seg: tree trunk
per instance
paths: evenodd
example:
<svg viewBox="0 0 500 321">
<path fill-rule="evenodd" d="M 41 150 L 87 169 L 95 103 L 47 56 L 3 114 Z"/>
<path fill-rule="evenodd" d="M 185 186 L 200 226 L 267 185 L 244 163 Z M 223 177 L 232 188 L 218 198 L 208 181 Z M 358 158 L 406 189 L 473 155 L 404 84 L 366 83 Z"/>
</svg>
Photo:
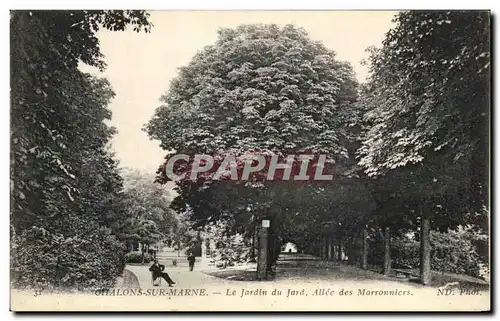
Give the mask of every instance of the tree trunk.
<svg viewBox="0 0 500 321">
<path fill-rule="evenodd" d="M 323 242 L 323 238 L 324 237 L 320 236 L 318 244 L 318 250 L 319 256 L 322 260 L 323 258 L 323 250 L 322 246 Z"/>
<path fill-rule="evenodd" d="M 321 255 L 321 259 L 324 260 L 326 256 L 325 245 L 325 238 L 323 235 L 320 240 L 321 240 L 320 243 L 319 248 L 320 246 Z"/>
<path fill-rule="evenodd" d="M 325 242 L 324 246 L 325 250 L 325 260 L 327 260 L 327 262 L 330 258 L 329 249 L 330 237 L 328 236 L 325 237 Z"/>
<path fill-rule="evenodd" d="M 362 236 L 362 267 L 363 269 L 367 269 L 368 250 L 368 234 L 366 229 L 363 229 Z"/>
<path fill-rule="evenodd" d="M 256 231 L 256 227 L 254 222 L 253 224 L 252 233 L 252 239 L 251 254 L 251 258 L 254 259 L 256 255 L 255 252 Z"/>
<path fill-rule="evenodd" d="M 259 230 L 259 252 L 257 266 L 257 280 L 263 280 L 267 279 L 267 271 L 268 249 L 268 228 L 261 227 L 257 230 Z"/>
<path fill-rule="evenodd" d="M 339 237 L 338 242 L 338 247 L 337 256 L 338 256 L 337 258 L 340 263 L 342 260 L 342 239 L 343 238 Z"/>
<path fill-rule="evenodd" d="M 353 265 L 355 261 L 355 256 L 353 252 L 353 248 L 354 248 L 353 244 L 349 241 L 349 242 L 344 243 L 344 251 L 347 257 L 347 262 L 349 265 Z"/>
<path fill-rule="evenodd" d="M 425 285 L 429 284 L 431 280 L 431 274 L 430 255 L 431 251 L 430 244 L 430 219 L 422 215 L 421 219 L 420 240 L 420 255 L 421 253 L 420 262 L 420 282 Z"/>
<path fill-rule="evenodd" d="M 389 227 L 385 227 L 384 240 L 384 273 L 385 275 L 389 275 L 391 270 L 391 260 L 390 235 L 390 231 Z"/>
<path fill-rule="evenodd" d="M 328 261 L 331 261 L 332 259 L 332 238 L 330 235 L 328 238 L 328 251 L 327 249 L 328 255 Z"/>
<path fill-rule="evenodd" d="M 144 264 L 145 262 L 145 251 L 144 244 L 142 243 L 140 243 L 141 252 L 142 258 L 142 260 L 141 264 Z"/>
<path fill-rule="evenodd" d="M 272 267 L 277 261 L 277 260 L 279 253 L 278 242 L 279 244 L 279 236 L 275 234 L 275 230 L 268 229 L 268 252 L 267 267 L 268 271 L 272 271 Z"/>
<path fill-rule="evenodd" d="M 179 235 L 177 243 L 178 249 L 178 257 L 180 257 L 180 253 L 181 249 L 180 248 L 181 246 L 180 235 Z"/>
</svg>

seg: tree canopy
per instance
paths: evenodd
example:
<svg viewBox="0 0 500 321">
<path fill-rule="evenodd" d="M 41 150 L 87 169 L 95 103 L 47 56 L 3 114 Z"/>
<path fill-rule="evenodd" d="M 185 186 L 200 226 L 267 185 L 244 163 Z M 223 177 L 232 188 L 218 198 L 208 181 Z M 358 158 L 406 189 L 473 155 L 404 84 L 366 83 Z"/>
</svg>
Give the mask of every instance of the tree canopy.
<svg viewBox="0 0 500 321">
<path fill-rule="evenodd" d="M 201 153 L 218 156 L 265 152 L 282 156 L 303 153 L 327 155 L 341 170 L 336 171 L 335 181 L 321 186 L 307 183 L 302 186 L 262 180 L 261 184 L 248 185 L 243 182 L 216 182 L 208 186 L 199 181 L 193 182 L 186 179 L 177 182 L 179 195 L 172 205 L 183 211 L 188 203 L 193 211 L 192 219 L 203 225 L 229 214 L 243 230 L 263 217 L 273 218 L 277 233 L 286 225 L 297 238 L 302 231 L 297 223 L 287 218 L 298 212 L 304 217 L 312 218 L 314 222 L 323 222 L 336 217 L 331 210 L 333 200 L 327 198 L 342 190 L 340 176 L 353 170 L 355 146 L 359 129 L 355 125 L 360 114 L 355 105 L 358 85 L 352 68 L 348 63 L 337 60 L 335 54 L 321 43 L 310 39 L 306 31 L 292 25 L 281 27 L 274 25 L 243 25 L 233 29 L 221 29 L 216 43 L 201 50 L 171 83 L 169 91 L 161 98 L 163 102 L 145 128 L 150 137 L 159 140 L 163 149 L 190 155 Z M 349 201 L 348 193 L 341 192 L 335 196 L 339 203 L 354 204 L 354 197 Z M 166 181 L 164 168 L 159 169 L 159 181 Z M 299 202 L 309 196 L 318 202 L 312 206 L 315 201 Z"/>
<path fill-rule="evenodd" d="M 145 12 L 133 11 L 12 11 L 10 16 L 11 32 L 11 186 L 12 276 L 16 286 L 86 287 L 111 285 L 123 267 L 122 247 L 116 238 L 121 223 L 126 217 L 122 201 L 122 180 L 117 170 L 117 164 L 108 148 L 108 143 L 115 131 L 104 122 L 112 116 L 107 107 L 114 94 L 108 82 L 80 71 L 77 66 L 81 62 L 100 68 L 105 67 L 96 32 L 100 28 L 111 30 L 123 30 L 130 24 L 138 31 L 150 29 L 151 25 Z"/>
<path fill-rule="evenodd" d="M 347 126 L 353 119 L 352 110 L 348 108 L 349 103 L 356 98 L 356 83 L 351 65 L 334 59 L 336 54 L 319 43 L 311 40 L 303 29 L 289 25 L 282 28 L 275 25 L 244 25 L 234 29 L 221 29 L 216 43 L 201 50 L 172 82 L 169 91 L 161 99 L 164 104 L 158 108 L 146 129 L 151 138 L 160 140 L 162 149 L 174 150 L 178 153 L 236 154 L 254 149 L 265 149 L 286 154 L 304 152 L 325 153 L 337 159 L 348 158 L 345 143 L 352 138 Z"/>
<path fill-rule="evenodd" d="M 483 129 L 488 126 L 489 108 L 490 51 L 489 30 L 489 15 L 484 12 L 471 11 L 463 12 L 425 11 L 412 11 L 399 13 L 395 18 L 396 26 L 387 33 L 381 49 L 372 48 L 369 62 L 370 76 L 363 92 L 363 107 L 368 111 L 365 116 L 369 127 L 359 151 L 361 158 L 360 165 L 365 166 L 368 175 L 375 175 L 409 164 L 416 164 L 446 153 L 447 159 L 439 160 L 450 163 L 479 152 L 481 157 L 485 160 L 485 144 L 488 139 L 487 132 Z"/>
<path fill-rule="evenodd" d="M 115 95 L 108 81 L 80 71 L 80 62 L 103 70 L 107 67 L 99 46 L 98 30 L 150 32 L 149 15 L 143 11 L 98 10 L 92 11 L 12 11 L 10 15 L 11 31 L 11 216 L 12 276 L 16 286 L 91 287 L 110 287 L 123 268 L 125 243 L 135 240 L 147 245 L 164 240 L 181 242 L 190 249 L 198 248 L 202 231 L 213 233 L 221 243 L 217 248 L 222 256 L 244 257 L 249 249 L 247 242 L 261 219 L 270 219 L 270 256 L 276 255 L 276 241 L 294 241 L 301 250 L 329 234 L 343 239 L 345 248 L 354 248 L 360 229 L 385 227 L 402 232 L 419 230 L 418 223 L 432 219 L 432 229 L 448 230 L 459 225 L 472 225 L 444 236 L 436 232 L 433 239 L 444 243 L 448 237 L 458 247 L 478 247 L 470 242 L 487 243 L 485 235 L 475 238 L 476 227 L 487 231 L 489 179 L 490 55 L 490 14 L 479 11 L 405 11 L 395 15 L 395 27 L 388 31 L 380 48 L 370 48 L 368 81 L 360 86 L 349 63 L 337 60 L 336 53 L 310 37 L 304 29 L 291 25 L 243 25 L 219 30 L 217 41 L 198 52 L 171 83 L 154 115 L 144 129 L 150 138 L 159 140 L 168 161 L 173 154 L 209 154 L 219 162 L 227 155 L 236 156 L 240 166 L 242 157 L 255 154 L 286 156 L 302 154 L 325 155 L 335 178 L 326 182 L 281 182 L 254 176 L 248 181 L 219 180 L 209 176 L 174 181 L 178 195 L 172 201 L 164 186 L 152 183 L 168 181 L 164 165 L 160 166 L 156 177 L 138 172 L 120 172 L 108 145 L 116 130 L 105 123 L 112 117 L 108 105 Z M 484 251 L 478 250 L 472 263 L 465 270 L 475 271 Z M 400 241 L 415 250 L 416 240 Z M 237 243 L 237 249 L 227 248 L 225 242 Z"/>
<path fill-rule="evenodd" d="M 479 11 L 411 11 L 399 13 L 394 20 L 396 26 L 388 32 L 381 48 L 371 48 L 369 62 L 370 74 L 367 83 L 363 85 L 360 103 L 361 109 L 365 110 L 364 121 L 365 130 L 359 151 L 360 163 L 368 176 L 388 175 L 383 181 L 397 186 L 397 195 L 402 198 L 419 198 L 421 202 L 434 202 L 434 205 L 447 206 L 450 212 L 472 213 L 479 210 L 487 202 L 489 153 L 490 46 L 489 31 L 490 19 L 488 13 Z M 437 197 L 441 200 L 430 200 Z"/>
<path fill-rule="evenodd" d="M 124 225 L 123 232 L 120 236 L 124 239 L 136 241 L 149 245 L 162 241 L 168 238 L 172 238 L 177 227 L 178 221 L 174 211 L 170 207 L 171 197 L 169 191 L 163 186 L 158 184 L 154 184 L 154 174 L 135 170 L 123 170 L 122 175 L 124 178 L 124 197 L 123 201 L 127 215 L 127 220 L 121 224 Z"/>
<path fill-rule="evenodd" d="M 368 63 L 370 74 L 367 82 L 359 86 L 348 63 L 337 61 L 334 52 L 311 40 L 303 29 L 292 26 L 244 25 L 234 29 L 221 29 L 216 43 L 201 50 L 172 82 L 169 90 L 162 98 L 162 104 L 145 128 L 151 138 L 158 139 L 165 150 L 191 155 L 197 153 L 240 156 L 246 152 L 268 151 L 282 155 L 311 152 L 328 154 L 341 169 L 333 182 L 322 184 L 287 185 L 263 180 L 258 184 L 213 182 L 209 185 L 187 180 L 176 181 L 179 195 L 172 205 L 183 211 L 188 203 L 193 210 L 192 219 L 202 225 L 221 216 L 233 213 L 235 223 L 252 231 L 256 218 L 272 218 L 283 238 L 306 244 L 322 233 L 339 233 L 352 238 L 363 227 L 391 226 L 400 231 L 416 230 L 422 215 L 433 218 L 433 228 L 446 229 L 477 220 L 476 215 L 487 201 L 489 98 L 489 15 L 478 11 L 404 11 L 394 17 L 395 26 L 386 35 L 381 48 L 370 48 Z M 159 182 L 166 181 L 164 168 L 159 168 Z"/>
</svg>

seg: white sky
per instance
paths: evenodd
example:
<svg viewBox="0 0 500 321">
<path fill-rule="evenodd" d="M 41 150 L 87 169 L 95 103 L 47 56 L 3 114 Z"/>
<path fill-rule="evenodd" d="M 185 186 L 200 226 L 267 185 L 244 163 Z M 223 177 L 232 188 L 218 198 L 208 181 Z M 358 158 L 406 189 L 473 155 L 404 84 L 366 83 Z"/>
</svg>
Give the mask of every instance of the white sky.
<svg viewBox="0 0 500 321">
<path fill-rule="evenodd" d="M 171 79 L 176 77 L 178 68 L 187 64 L 197 51 L 208 45 L 213 44 L 217 38 L 217 29 L 224 27 L 234 27 L 244 23 L 267 23 L 284 24 L 291 23 L 306 28 L 312 39 L 322 41 L 327 47 L 336 51 L 338 60 L 349 61 L 353 66 L 360 81 L 365 80 L 367 69 L 359 64 L 361 60 L 367 58 L 366 48 L 373 45 L 379 46 L 385 35 L 392 25 L 391 20 L 396 12 L 381 11 L 151 11 L 151 20 L 154 26 L 150 34 L 136 33 L 131 30 L 123 32 L 99 32 L 101 49 L 108 67 L 103 75 L 109 79 L 116 96 L 109 106 L 113 114 L 111 124 L 117 128 L 118 132 L 113 141 L 113 148 L 121 165 L 147 171 L 155 171 L 161 163 L 165 154 L 159 147 L 158 142 L 151 141 L 141 129 L 149 120 L 158 106 L 160 96 L 167 91 Z"/>
</svg>

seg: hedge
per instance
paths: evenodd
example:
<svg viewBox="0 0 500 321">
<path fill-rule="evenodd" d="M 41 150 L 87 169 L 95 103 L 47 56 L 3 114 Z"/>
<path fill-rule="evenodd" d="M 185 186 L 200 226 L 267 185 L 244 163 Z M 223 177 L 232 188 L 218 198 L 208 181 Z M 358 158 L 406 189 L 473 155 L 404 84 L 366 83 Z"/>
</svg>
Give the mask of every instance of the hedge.
<svg viewBox="0 0 500 321">
<path fill-rule="evenodd" d="M 127 253 L 125 256 L 125 263 L 141 263 L 143 262 L 142 257 L 143 259 L 143 255 L 142 252 L 138 251 L 134 251 L 134 252 Z M 153 259 L 152 255 L 148 253 L 144 253 L 144 263 L 148 263 L 152 261 Z"/>
<path fill-rule="evenodd" d="M 92 288 L 104 288 L 114 286 L 116 278 L 122 274 L 125 264 L 124 259 L 125 249 L 117 239 L 111 235 L 107 228 L 97 228 L 94 235 L 82 235 L 70 237 L 51 233 L 45 229 L 37 227 L 33 227 L 18 236 L 14 236 L 11 240 L 11 275 L 13 286 L 17 288 L 42 288 L 82 290 Z"/>
<path fill-rule="evenodd" d="M 488 241 L 486 236 L 472 232 L 473 231 L 463 229 L 457 231 L 451 230 L 447 232 L 443 233 L 436 231 L 431 231 L 430 235 L 431 251 L 431 269 L 437 271 L 464 274 L 476 277 L 480 277 L 480 265 L 486 263 L 487 258 L 483 257 L 478 250 L 478 244 Z M 420 266 L 420 242 L 412 237 L 405 236 L 391 238 L 391 255 L 393 267 L 402 267 L 407 266 L 418 269 Z M 375 265 L 382 265 L 383 261 L 383 245 L 380 237 L 370 239 L 369 263 Z"/>
</svg>

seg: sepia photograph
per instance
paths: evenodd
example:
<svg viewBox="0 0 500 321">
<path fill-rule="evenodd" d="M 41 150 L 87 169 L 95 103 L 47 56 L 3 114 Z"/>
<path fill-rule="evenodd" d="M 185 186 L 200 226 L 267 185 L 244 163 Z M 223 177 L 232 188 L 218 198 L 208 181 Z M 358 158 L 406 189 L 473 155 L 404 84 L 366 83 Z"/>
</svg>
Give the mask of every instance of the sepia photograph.
<svg viewBox="0 0 500 321">
<path fill-rule="evenodd" d="M 14 312 L 99 311 L 176 312 L 376 312 L 491 311 L 490 283 L 491 69 L 491 12 L 487 10 L 226 10 L 22 10 L 10 10 L 10 233 L 10 310 Z"/>
</svg>

